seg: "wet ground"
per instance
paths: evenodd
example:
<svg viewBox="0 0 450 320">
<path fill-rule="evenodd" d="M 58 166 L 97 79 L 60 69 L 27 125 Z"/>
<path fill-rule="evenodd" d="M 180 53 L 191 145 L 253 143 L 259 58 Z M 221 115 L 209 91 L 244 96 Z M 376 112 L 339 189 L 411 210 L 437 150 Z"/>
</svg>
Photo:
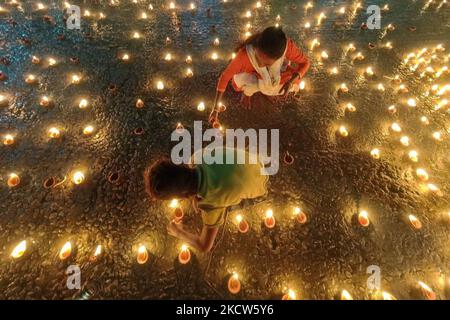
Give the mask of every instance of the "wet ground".
<svg viewBox="0 0 450 320">
<path fill-rule="evenodd" d="M 0 92 L 8 102 L 0 108 L 0 135 L 13 134 L 14 144 L 0 147 L 0 299 L 139 298 L 151 299 L 170 298 L 215 299 L 219 298 L 278 299 L 290 288 L 302 299 L 335 299 L 344 288 L 356 299 L 371 298 L 366 269 L 373 264 L 381 268 L 381 289 L 400 299 L 423 298 L 417 283 L 421 280 L 433 289 L 439 299 L 450 298 L 445 285 L 449 269 L 449 132 L 450 127 L 448 106 L 442 105 L 449 92 L 441 89 L 450 82 L 449 73 L 442 67 L 449 64 L 449 52 L 437 46 L 450 47 L 450 5 L 435 0 L 427 7 L 425 1 L 368 1 L 353 15 L 354 1 L 313 1 L 315 6 L 305 12 L 304 1 L 261 1 L 263 8 L 255 9 L 255 1 L 196 1 L 196 10 L 188 10 L 190 1 L 177 1 L 175 10 L 168 9 L 168 2 L 150 1 L 126 1 L 112 5 L 106 1 L 73 1 L 82 7 L 81 31 L 66 29 L 62 3 L 41 2 L 47 7 L 39 11 L 36 2 L 0 5 L 0 70 L 6 77 L 0 81 Z M 147 164 L 171 151 L 170 134 L 179 121 L 189 130 L 195 120 L 207 120 L 207 113 L 196 110 L 201 100 L 210 108 L 215 92 L 216 80 L 229 59 L 235 45 L 245 32 L 278 22 L 313 60 L 298 100 L 292 99 L 274 106 L 259 98 L 252 111 L 241 109 L 238 96 L 229 92 L 226 98 L 227 111 L 220 117 L 226 128 L 280 128 L 281 153 L 288 151 L 295 159 L 292 165 L 281 164 L 280 172 L 272 178 L 268 201 L 242 211 L 251 226 L 247 234 L 238 233 L 232 211 L 211 255 L 193 252 L 191 263 L 180 266 L 177 257 L 181 243 L 165 232 L 172 213 L 167 203 L 149 202 L 144 192 L 142 173 Z M 360 25 L 367 20 L 366 5 L 388 3 L 391 10 L 382 12 L 382 30 L 361 30 Z M 75 264 L 81 267 L 82 290 L 69 290 L 66 286 L 66 267 Z M 234 271 L 239 273 L 243 290 L 234 297 L 226 289 L 226 278 Z M 278 224 L 272 230 L 262 224 L 264 211 L 271 206 Z M 136 261 L 137 247 L 142 244 L 150 251 L 149 262 L 140 266 Z M 10 252 L 21 240 L 27 240 L 27 250 L 21 258 L 13 259 Z M 183 203 L 187 211 L 186 224 L 192 229 L 200 228 L 200 219 Z M 71 240 L 73 251 L 69 258 L 61 262 L 57 255 L 65 242 Z M 292 206 L 299 206 L 307 215 L 307 224 L 299 224 L 292 216 Z M 363 209 L 369 212 L 370 226 L 361 227 L 355 215 Z M 69 180 L 74 170 L 83 170 L 86 180 L 78 186 Z M 20 185 L 10 188 L 6 182 L 11 171 L 20 176 Z M 424 58 L 413 73 L 415 59 L 403 60 L 411 51 Z M 427 170 L 430 180 L 421 182 L 416 173 L 417 167 Z M 423 224 L 421 230 L 414 229 L 408 219 L 411 213 Z M 410 92 L 398 93 L 399 82 L 389 80 L 397 75 Z M 99 243 L 104 248 L 101 256 L 93 262 L 90 258 Z M 59 128 L 60 138 L 49 139 L 48 128 Z M 419 153 L 419 162 L 412 162 L 407 155 L 412 149 Z M 27 85 L 23 79 L 30 73 L 37 77 L 36 83 Z M 43 181 L 53 176 L 56 186 L 45 189 Z M 92 135 L 82 135 L 85 125 L 95 126 Z M 405 148 L 398 139 L 407 134 L 411 144 Z M 48 107 L 39 106 L 43 94 L 51 99 Z M 374 78 L 362 74 L 369 65 L 375 70 Z M 336 90 L 344 81 L 350 90 L 345 94 Z M 400 134 L 389 128 L 394 121 L 403 128 Z M 70 83 L 73 73 L 82 77 L 78 85 Z M 349 130 L 347 138 L 338 133 L 342 124 Z M 323 11 L 327 18 L 317 27 L 317 17 Z M 355 113 L 344 110 L 349 101 L 356 107 Z M 412 108 L 405 103 L 414 96 L 418 105 Z M 375 147 L 381 151 L 379 160 L 370 155 Z M 319 38 L 321 45 L 311 50 L 312 39 Z M 353 43 L 357 51 L 346 54 L 349 43 Z M 366 57 L 361 61 L 352 59 L 359 51 Z M 165 90 L 156 90 L 157 81 L 164 81 Z M 89 102 L 85 109 L 77 107 L 83 98 Z M 321 51 L 326 49 L 329 59 L 321 61 Z M 143 99 L 144 108 L 136 108 L 136 99 Z M 336 66 L 340 73 L 330 76 L 330 68 Z M 186 77 L 186 68 L 192 68 L 193 78 Z M 32 64 L 32 55 L 40 58 L 40 64 Z M 185 63 L 186 55 L 192 55 L 192 65 Z M 390 112 L 387 107 L 396 104 L 397 113 Z M 172 53 L 172 61 L 163 60 L 167 53 Z M 50 67 L 48 58 L 55 58 L 56 64 Z M 215 38 L 220 38 L 220 46 L 212 45 Z M 432 135 L 440 131 L 442 142 Z M 390 22 L 396 30 L 385 31 Z M 117 181 L 107 181 L 116 172 Z M 213 52 L 218 54 L 218 60 L 210 59 Z M 348 9 L 342 14 L 338 12 L 343 5 Z M 129 61 L 121 60 L 124 54 L 129 54 Z M 386 91 L 376 90 L 382 82 Z M 429 190 L 432 182 L 439 190 Z M 249 9 L 252 17 L 244 17 Z M 312 28 L 303 27 L 309 21 Z M 392 41 L 392 49 L 385 48 Z"/>
</svg>

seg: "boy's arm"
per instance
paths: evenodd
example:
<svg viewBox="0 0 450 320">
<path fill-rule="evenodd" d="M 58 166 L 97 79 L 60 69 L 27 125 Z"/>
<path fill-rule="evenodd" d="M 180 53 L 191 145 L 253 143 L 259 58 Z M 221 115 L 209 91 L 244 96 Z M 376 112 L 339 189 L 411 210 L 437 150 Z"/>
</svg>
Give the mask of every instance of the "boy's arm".
<svg viewBox="0 0 450 320">
<path fill-rule="evenodd" d="M 187 243 L 194 248 L 202 252 L 206 252 L 210 251 L 213 245 L 218 232 L 218 226 L 211 226 L 203 225 L 200 235 L 191 233 L 184 230 L 181 224 L 177 224 L 173 221 L 169 224 L 168 229 L 169 233 L 170 233 L 181 240 Z"/>
</svg>

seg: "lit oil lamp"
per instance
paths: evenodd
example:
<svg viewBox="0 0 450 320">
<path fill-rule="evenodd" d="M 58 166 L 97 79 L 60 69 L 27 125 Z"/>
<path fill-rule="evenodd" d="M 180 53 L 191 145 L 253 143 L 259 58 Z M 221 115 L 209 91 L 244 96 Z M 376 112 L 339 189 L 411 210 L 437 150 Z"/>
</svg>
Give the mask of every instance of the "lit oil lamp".
<svg viewBox="0 0 450 320">
<path fill-rule="evenodd" d="M 195 3 L 190 3 L 189 9 L 191 10 L 195 10 L 196 8 L 196 7 Z"/>
<path fill-rule="evenodd" d="M 377 148 L 373 148 L 375 149 L 372 149 L 370 153 L 373 158 L 375 159 L 379 159 L 380 157 L 380 153 L 381 153 L 379 149 Z"/>
<path fill-rule="evenodd" d="M 334 67 L 330 69 L 329 73 L 332 75 L 336 75 L 340 72 L 339 71 L 337 67 Z"/>
<path fill-rule="evenodd" d="M 246 10 L 245 17 L 247 18 L 251 18 L 252 16 L 252 14 L 250 10 L 248 10 L 247 12 Z"/>
<path fill-rule="evenodd" d="M 374 72 L 372 67 L 367 67 L 365 71 L 365 75 L 370 77 L 374 76 Z"/>
<path fill-rule="evenodd" d="M 299 85 L 299 89 L 301 90 L 305 90 L 306 86 L 306 82 L 303 80 L 302 80 Z"/>
<path fill-rule="evenodd" d="M 339 88 L 339 91 L 343 93 L 348 93 L 349 91 L 349 90 L 346 84 L 344 83 L 342 83 Z"/>
<path fill-rule="evenodd" d="M 32 56 L 32 61 L 31 59 L 32 64 L 35 64 L 36 65 L 40 63 L 40 59 L 36 56 Z"/>
<path fill-rule="evenodd" d="M 184 127 L 179 121 L 176 126 L 176 130 L 179 132 L 182 132 L 184 129 Z"/>
<path fill-rule="evenodd" d="M 102 247 L 101 245 L 97 245 L 95 250 L 92 256 L 91 255 L 91 260 L 93 261 L 98 259 L 102 253 Z"/>
<path fill-rule="evenodd" d="M 346 127 L 342 125 L 342 126 L 339 127 L 339 133 L 342 137 L 346 137 L 350 134 L 349 133 Z"/>
<path fill-rule="evenodd" d="M 206 108 L 204 102 L 200 102 L 197 106 L 197 110 L 201 112 L 205 111 Z"/>
<path fill-rule="evenodd" d="M 139 98 L 138 100 L 137 98 L 136 105 L 135 103 L 136 108 L 140 109 L 144 107 L 144 102 L 143 100 Z"/>
<path fill-rule="evenodd" d="M 91 135 L 94 131 L 94 127 L 91 125 L 89 125 L 83 128 L 83 134 L 86 135 Z"/>
<path fill-rule="evenodd" d="M 239 232 L 244 233 L 248 232 L 249 228 L 249 224 L 247 222 L 243 217 L 241 214 L 237 214 L 239 215 L 236 215 L 236 221 L 238 228 Z"/>
<path fill-rule="evenodd" d="M 85 98 L 81 99 L 79 102 L 79 105 L 78 105 L 80 109 L 83 109 L 87 107 L 88 106 L 88 102 L 87 99 L 83 99 Z"/>
<path fill-rule="evenodd" d="M 432 137 L 436 140 L 439 141 L 443 141 L 443 139 L 442 135 L 440 131 L 436 131 L 432 133 Z"/>
<path fill-rule="evenodd" d="M 341 295 L 341 300 L 354 300 L 350 293 L 346 290 L 344 290 L 346 289 L 342 290 Z"/>
<path fill-rule="evenodd" d="M 348 52 L 352 52 L 356 51 L 356 48 L 353 43 L 350 43 L 347 48 L 346 51 Z"/>
<path fill-rule="evenodd" d="M 304 28 L 307 29 L 311 28 L 311 23 L 310 22 L 306 22 L 304 25 Z"/>
<path fill-rule="evenodd" d="M 381 92 L 385 92 L 385 88 L 383 84 L 381 83 L 379 83 L 377 87 L 377 89 Z"/>
<path fill-rule="evenodd" d="M 130 59 L 130 55 L 128 53 L 124 53 L 121 57 L 121 60 L 124 61 L 129 61 Z"/>
<path fill-rule="evenodd" d="M 77 171 L 73 173 L 72 178 L 73 183 L 77 185 L 82 184 L 85 179 L 84 173 L 81 171 Z"/>
<path fill-rule="evenodd" d="M 20 183 L 20 177 L 15 173 L 10 173 L 8 177 L 7 182 L 8 187 L 15 187 L 19 185 Z"/>
<path fill-rule="evenodd" d="M 322 61 L 327 60 L 329 57 L 328 53 L 326 51 L 322 51 L 321 53 L 321 57 L 320 55 Z"/>
<path fill-rule="evenodd" d="M 420 180 L 425 182 L 428 181 L 429 177 L 429 176 L 426 170 L 421 168 L 419 168 L 416 170 L 416 174 L 417 176 Z"/>
<path fill-rule="evenodd" d="M 411 224 L 414 229 L 418 229 L 417 230 L 422 228 L 422 223 L 417 219 L 418 218 L 411 214 L 408 217 L 408 218 Z"/>
<path fill-rule="evenodd" d="M 211 59 L 213 60 L 217 60 L 218 58 L 218 54 L 215 52 L 214 51 L 211 55 Z"/>
<path fill-rule="evenodd" d="M 169 204 L 169 208 L 170 208 L 174 209 L 179 207 L 179 203 L 178 199 L 172 199 Z"/>
<path fill-rule="evenodd" d="M 142 12 L 140 16 L 141 19 L 147 19 L 148 17 L 146 12 Z"/>
<path fill-rule="evenodd" d="M 189 64 L 192 63 L 192 58 L 189 54 L 186 58 L 185 62 Z"/>
<path fill-rule="evenodd" d="M 16 259 L 22 257 L 26 251 L 27 247 L 27 245 L 26 240 L 23 240 L 15 247 L 11 253 L 11 257 Z"/>
<path fill-rule="evenodd" d="M 42 98 L 41 96 L 40 103 L 39 101 L 40 106 L 44 107 L 48 107 L 49 106 L 51 102 L 49 98 L 50 97 L 44 96 Z"/>
<path fill-rule="evenodd" d="M 282 296 L 282 300 L 297 300 L 297 295 L 295 291 L 291 289 L 288 289 L 288 292 Z"/>
<path fill-rule="evenodd" d="M 25 81 L 28 84 L 33 84 L 37 82 L 37 78 L 32 74 L 30 74 L 26 76 Z"/>
<path fill-rule="evenodd" d="M 276 221 L 273 215 L 273 211 L 272 209 L 268 209 L 265 214 L 264 223 L 267 228 L 274 228 Z"/>
<path fill-rule="evenodd" d="M 418 162 L 418 152 L 414 150 L 411 150 L 408 154 L 408 156 L 412 162 Z"/>
<path fill-rule="evenodd" d="M 139 32 L 134 32 L 132 36 L 132 38 L 136 39 L 140 39 L 141 38 L 141 34 L 140 36 Z"/>
<path fill-rule="evenodd" d="M 6 134 L 3 138 L 3 145 L 7 146 L 10 145 L 14 144 L 15 140 L 13 135 L 10 134 Z"/>
<path fill-rule="evenodd" d="M 293 210 L 293 214 L 294 216 L 300 224 L 305 224 L 307 221 L 307 217 L 305 213 L 298 207 L 294 207 Z"/>
<path fill-rule="evenodd" d="M 397 111 L 397 107 L 394 105 L 392 105 L 388 107 L 388 111 L 392 114 L 395 114 Z"/>
<path fill-rule="evenodd" d="M 351 103 L 347 103 L 346 107 L 345 107 L 347 111 L 351 112 L 355 112 L 356 111 L 356 107 Z"/>
<path fill-rule="evenodd" d="M 408 106 L 412 107 L 416 107 L 417 105 L 417 101 L 413 98 L 409 98 L 407 102 Z"/>
<path fill-rule="evenodd" d="M 49 58 L 48 61 L 48 65 L 51 66 L 55 66 L 57 62 L 54 58 Z"/>
<path fill-rule="evenodd" d="M 189 248 L 186 244 L 183 244 L 181 247 L 180 254 L 179 252 L 178 259 L 181 264 L 186 264 L 190 261 L 191 257 L 191 254 Z"/>
<path fill-rule="evenodd" d="M 219 38 L 215 38 L 213 42 L 213 43 L 215 46 L 219 46 L 220 42 Z"/>
<path fill-rule="evenodd" d="M 391 127 L 392 131 L 397 132 L 401 132 L 402 130 L 399 124 L 395 122 L 393 123 L 392 123 Z"/>
<path fill-rule="evenodd" d="M 262 6 L 261 2 L 259 1 L 257 1 L 255 6 L 257 7 L 255 8 L 261 8 Z"/>
<path fill-rule="evenodd" d="M 149 256 L 148 251 L 144 245 L 140 245 L 138 249 L 137 258 L 137 259 L 138 264 L 145 264 L 148 260 Z"/>
<path fill-rule="evenodd" d="M 429 120 L 428 117 L 424 116 L 422 116 L 420 120 L 421 120 L 422 124 L 427 125 L 429 124 Z"/>
<path fill-rule="evenodd" d="M 311 45 L 311 50 L 314 50 L 314 48 L 320 46 L 320 43 L 318 39 L 316 38 L 312 40 Z"/>
<path fill-rule="evenodd" d="M 48 136 L 53 139 L 56 139 L 60 137 L 61 133 L 59 129 L 55 127 L 50 127 L 52 128 L 49 128 L 48 132 Z"/>
<path fill-rule="evenodd" d="M 430 191 L 436 194 L 437 196 L 442 197 L 443 195 L 443 193 L 438 186 L 434 185 L 436 184 L 429 183 L 428 185 L 427 183 L 427 186 L 429 190 Z"/>
<path fill-rule="evenodd" d="M 172 56 L 171 53 L 167 53 L 164 58 L 166 61 L 171 61 L 172 60 Z"/>
<path fill-rule="evenodd" d="M 64 244 L 59 253 L 59 258 L 62 260 L 64 260 L 68 258 L 71 254 L 72 249 L 72 245 L 70 241 L 69 241 Z"/>
<path fill-rule="evenodd" d="M 186 71 L 186 77 L 191 78 L 189 77 L 193 77 L 194 74 L 191 68 L 187 68 Z"/>
<path fill-rule="evenodd" d="M 360 52 L 359 52 L 355 55 L 354 60 L 356 60 L 361 61 L 365 59 L 365 56 Z"/>
<path fill-rule="evenodd" d="M 368 212 L 364 210 L 362 210 L 358 215 L 358 221 L 360 225 L 364 227 L 368 227 L 370 223 Z"/>
<path fill-rule="evenodd" d="M 421 281 L 418 281 L 418 284 L 422 294 L 427 300 L 436 300 L 436 295 L 435 293 L 428 285 Z"/>
<path fill-rule="evenodd" d="M 317 20 L 317 26 L 320 26 L 322 22 L 326 17 L 324 13 L 322 12 L 321 12 L 318 17 Z"/>
<path fill-rule="evenodd" d="M 387 292 L 384 291 L 381 293 L 383 300 L 397 300 L 393 295 Z"/>
<path fill-rule="evenodd" d="M 228 281 L 228 289 L 230 293 L 235 294 L 239 293 L 241 289 L 241 285 L 238 274 L 235 272 L 233 272 Z"/>
<path fill-rule="evenodd" d="M 71 77 L 71 80 L 72 84 L 79 84 L 81 80 L 81 77 L 79 75 L 75 74 L 74 73 Z"/>
<path fill-rule="evenodd" d="M 174 2 L 170 2 L 169 5 L 169 9 L 173 10 L 177 7 L 176 6 Z"/>
<path fill-rule="evenodd" d="M 392 50 L 393 46 L 391 42 L 387 42 L 384 46 L 385 48 L 390 50 L 391 48 Z"/>
<path fill-rule="evenodd" d="M 408 136 L 402 136 L 400 139 L 401 144 L 404 146 L 409 146 L 410 142 L 410 140 Z"/>
<path fill-rule="evenodd" d="M 157 81 L 157 82 L 156 86 L 158 90 L 164 90 L 165 87 L 163 82 L 161 81 Z"/>
</svg>

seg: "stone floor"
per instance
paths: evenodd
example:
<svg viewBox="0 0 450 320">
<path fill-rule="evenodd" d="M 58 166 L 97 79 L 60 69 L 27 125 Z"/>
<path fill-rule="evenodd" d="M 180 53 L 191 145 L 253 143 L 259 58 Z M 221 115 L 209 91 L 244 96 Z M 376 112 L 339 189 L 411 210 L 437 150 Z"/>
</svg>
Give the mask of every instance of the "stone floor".
<svg viewBox="0 0 450 320">
<path fill-rule="evenodd" d="M 44 8 L 39 11 L 38 2 L 24 1 L 20 6 L 9 0 L 0 9 L 0 70 L 5 78 L 0 81 L 0 93 L 6 102 L 0 108 L 0 135 L 12 134 L 15 143 L 0 146 L 0 299 L 69 299 L 76 298 L 107 299 L 215 299 L 219 298 L 278 299 L 291 288 L 300 299 L 338 299 L 345 288 L 355 299 L 370 299 L 374 294 L 367 286 L 367 268 L 374 264 L 381 269 L 381 289 L 400 299 L 424 298 L 417 281 L 427 283 L 440 299 L 448 298 L 450 203 L 449 109 L 444 99 L 450 97 L 445 85 L 449 83 L 449 52 L 440 48 L 450 47 L 450 6 L 439 0 L 369 1 L 361 1 L 363 6 L 352 13 L 357 1 L 311 0 L 315 7 L 305 10 L 306 1 L 262 0 L 258 9 L 255 1 L 195 1 L 196 10 L 189 10 L 190 1 L 177 1 L 173 11 L 167 1 L 72 1 L 82 7 L 81 31 L 66 29 L 63 1 L 42 1 Z M 142 173 L 147 164 L 171 151 L 170 134 L 179 122 L 191 130 L 194 120 L 207 120 L 207 113 L 196 110 L 200 101 L 211 107 L 219 74 L 227 64 L 235 46 L 244 34 L 278 22 L 313 61 L 298 99 L 292 99 L 274 106 L 261 99 L 250 111 L 239 107 L 239 97 L 229 91 L 225 100 L 227 108 L 221 119 L 226 128 L 280 128 L 281 153 L 289 152 L 295 160 L 291 166 L 281 162 L 280 172 L 272 177 L 268 202 L 242 210 L 251 227 L 247 234 L 238 233 L 232 211 L 214 250 L 210 255 L 195 253 L 189 265 L 179 265 L 177 257 L 181 243 L 165 232 L 172 213 L 167 203 L 149 202 L 144 192 Z M 373 3 L 391 8 L 382 12 L 382 30 L 364 30 L 359 26 L 367 20 L 366 7 Z M 82 290 L 68 290 L 66 269 L 70 264 L 81 267 Z M 233 272 L 239 272 L 243 290 L 235 296 L 227 292 L 226 279 Z M 273 230 L 263 227 L 263 214 L 270 205 L 278 222 Z M 148 262 L 140 266 L 136 261 L 137 247 L 143 243 L 151 254 Z M 200 228 L 200 219 L 183 203 L 187 213 L 185 223 L 194 230 Z M 307 224 L 298 224 L 292 215 L 292 207 L 299 206 L 308 216 Z M 72 255 L 62 262 L 57 255 L 66 240 L 72 242 Z M 27 241 L 27 252 L 16 260 L 10 253 L 22 239 Z M 362 228 L 355 217 L 362 210 L 369 212 L 370 225 Z M 69 179 L 75 170 L 83 170 L 86 180 L 77 186 Z M 20 177 L 20 185 L 11 188 L 6 184 L 11 171 Z M 411 213 L 423 224 L 420 230 L 414 229 L 407 218 Z M 429 181 L 422 182 L 415 171 L 420 167 L 428 171 Z M 47 134 L 51 126 L 60 129 L 60 137 L 52 140 Z M 90 258 L 99 243 L 104 251 L 95 262 Z M 412 149 L 420 154 L 417 164 L 407 156 Z M 44 181 L 53 176 L 57 185 L 45 189 Z M 24 81 L 28 74 L 36 75 L 36 83 L 28 84 Z M 43 108 L 40 104 L 43 95 L 49 96 L 50 105 Z M 344 81 L 350 90 L 347 94 L 336 90 Z M 369 65 L 375 71 L 373 78 L 363 74 Z M 396 121 L 403 130 L 397 134 L 390 127 Z M 91 135 L 82 134 L 86 125 L 95 127 Z M 375 147 L 381 151 L 379 160 L 370 155 Z M 344 125 L 350 134 L 344 138 L 338 131 Z M 399 140 L 408 135 L 410 145 L 406 148 Z M 320 39 L 320 46 L 310 50 L 314 38 Z M 352 59 L 359 51 L 366 57 L 361 61 Z M 164 82 L 165 90 L 156 90 L 157 80 Z M 408 88 L 408 93 L 398 92 L 400 82 Z M 87 108 L 79 109 L 80 99 L 87 99 Z M 318 27 L 317 18 L 322 11 L 326 17 Z M 73 74 L 82 77 L 78 84 L 71 83 Z M 351 102 L 357 110 L 349 113 L 345 106 Z M 107 181 L 113 173 L 120 177 L 114 183 Z M 408 99 L 414 98 L 418 106 L 408 106 Z M 137 98 L 144 102 L 144 108 L 136 108 Z M 329 74 L 332 67 L 338 67 L 338 75 Z M 187 67 L 193 70 L 193 77 L 186 77 Z M 329 57 L 324 61 L 320 55 L 324 49 Z M 33 64 L 32 56 L 40 58 L 40 64 Z M 347 53 L 350 42 L 357 50 Z M 184 62 L 188 54 L 192 57 L 192 64 Z M 404 60 L 411 51 L 417 57 Z M 432 192 L 428 182 L 440 189 Z M 387 108 L 396 104 L 396 114 Z M 376 89 L 381 82 L 386 91 Z M 172 61 L 163 59 L 171 52 Z M 215 51 L 219 59 L 210 59 Z M 219 46 L 212 44 L 219 37 Z M 391 81 L 398 74 L 400 81 Z M 396 29 L 387 30 L 389 23 Z M 345 5 L 345 13 L 338 12 Z"/>
</svg>

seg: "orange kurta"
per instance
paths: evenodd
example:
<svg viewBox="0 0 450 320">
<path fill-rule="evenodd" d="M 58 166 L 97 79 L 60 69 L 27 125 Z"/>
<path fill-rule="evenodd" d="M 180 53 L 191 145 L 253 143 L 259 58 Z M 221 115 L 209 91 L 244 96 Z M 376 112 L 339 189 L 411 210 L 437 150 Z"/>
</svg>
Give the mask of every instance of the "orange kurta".
<svg viewBox="0 0 450 320">
<path fill-rule="evenodd" d="M 259 78 L 260 78 L 250 61 L 245 47 L 238 51 L 236 56 L 222 73 L 219 79 L 217 87 L 217 91 L 221 92 L 225 91 L 229 82 L 233 77 L 234 75 L 242 73 L 254 73 Z M 302 78 L 310 67 L 310 63 L 307 57 L 295 44 L 290 38 L 287 42 L 287 47 L 284 59 L 296 66 L 289 65 L 285 71 L 281 73 L 281 79 L 280 83 L 283 84 L 292 77 L 293 73 L 298 72 Z M 233 86 L 238 92 L 240 90 L 233 81 Z"/>
</svg>

